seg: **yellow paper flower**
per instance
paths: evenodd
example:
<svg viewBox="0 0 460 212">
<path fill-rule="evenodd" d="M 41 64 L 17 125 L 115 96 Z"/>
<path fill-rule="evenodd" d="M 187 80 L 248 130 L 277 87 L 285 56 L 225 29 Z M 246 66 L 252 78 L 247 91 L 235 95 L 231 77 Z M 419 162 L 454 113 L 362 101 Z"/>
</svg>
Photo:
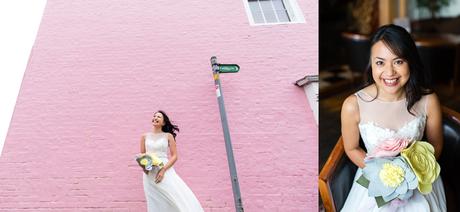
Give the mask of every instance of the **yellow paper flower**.
<svg viewBox="0 0 460 212">
<path fill-rule="evenodd" d="M 401 156 L 404 157 L 411 167 L 416 176 L 418 180 L 418 187 L 419 191 L 423 194 L 427 194 L 431 192 L 432 188 L 432 183 L 436 180 L 440 173 L 440 167 L 435 158 L 434 153 L 434 147 L 427 142 L 415 141 L 412 145 L 405 149 L 401 151 Z"/>
<path fill-rule="evenodd" d="M 160 168 L 164 167 L 164 163 L 153 153 L 140 153 L 136 155 L 136 160 L 139 165 L 145 170 L 143 171 L 152 171 L 152 170 L 155 166 Z"/>
<path fill-rule="evenodd" d="M 155 166 L 163 166 L 163 162 L 157 157 L 153 155 L 152 158 L 152 164 Z"/>
<path fill-rule="evenodd" d="M 394 165 L 390 163 L 384 163 L 382 169 L 379 173 L 379 177 L 384 185 L 394 188 L 398 187 L 404 179 L 405 174 L 404 170 L 400 167 L 396 165 Z"/>
<path fill-rule="evenodd" d="M 144 158 L 140 160 L 140 164 L 144 166 L 147 165 L 148 161 L 148 160 Z"/>
</svg>

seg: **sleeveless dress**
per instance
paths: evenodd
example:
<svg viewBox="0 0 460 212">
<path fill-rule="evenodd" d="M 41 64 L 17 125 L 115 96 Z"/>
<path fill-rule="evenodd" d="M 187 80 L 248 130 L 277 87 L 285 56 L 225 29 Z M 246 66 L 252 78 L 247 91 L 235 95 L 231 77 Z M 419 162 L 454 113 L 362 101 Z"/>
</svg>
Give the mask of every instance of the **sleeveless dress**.
<svg viewBox="0 0 460 212">
<path fill-rule="evenodd" d="M 390 102 L 375 99 L 361 90 L 356 93 L 360 115 L 359 129 L 361 138 L 364 142 L 367 152 L 371 152 L 381 141 L 394 138 L 402 138 L 414 140 L 421 140 L 423 136 L 426 122 L 426 111 L 427 99 L 425 95 L 416 103 L 412 109 L 415 116 L 410 114 L 406 108 L 406 99 Z M 344 206 L 341 211 L 347 212 L 364 211 L 374 211 L 421 212 L 442 212 L 446 211 L 446 200 L 442 181 L 440 175 L 433 185 L 432 192 L 426 195 L 421 194 L 416 188 L 413 195 L 404 205 L 402 205 L 397 208 L 388 204 L 378 208 L 374 198 L 368 196 L 368 189 L 355 182 L 362 175 L 362 169 L 358 168 L 353 184 Z"/>
<path fill-rule="evenodd" d="M 143 176 L 143 181 L 145 196 L 146 196 L 148 212 L 201 212 L 203 210 L 198 200 L 190 189 L 176 173 L 173 167 L 171 167 L 165 172 L 163 180 L 159 183 L 155 183 L 155 179 L 158 169 L 154 169 L 146 175 L 144 172 Z M 168 143 L 167 134 L 165 133 L 158 134 L 148 133 L 145 137 L 145 147 L 147 153 L 154 153 L 165 165 L 168 161 Z"/>
</svg>

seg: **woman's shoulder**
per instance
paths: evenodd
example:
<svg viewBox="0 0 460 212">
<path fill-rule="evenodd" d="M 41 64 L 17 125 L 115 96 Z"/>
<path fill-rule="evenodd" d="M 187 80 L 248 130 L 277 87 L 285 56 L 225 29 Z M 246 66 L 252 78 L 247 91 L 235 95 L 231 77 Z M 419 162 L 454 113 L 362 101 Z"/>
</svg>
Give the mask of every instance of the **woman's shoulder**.
<svg viewBox="0 0 460 212">
<path fill-rule="evenodd" d="M 422 95 L 420 99 L 414 104 L 412 109 L 411 110 L 411 111 L 416 113 L 417 114 L 421 114 L 428 115 L 432 112 L 435 111 L 440 110 L 440 105 L 438 97 L 433 91 L 432 93 L 430 93 Z"/>
<path fill-rule="evenodd" d="M 433 92 L 434 93 L 425 94 L 427 95 L 422 96 L 422 99 L 426 99 L 428 101 L 439 101 L 438 98 L 437 94 Z"/>
<path fill-rule="evenodd" d="M 349 95 L 344 101 L 342 105 L 342 114 L 343 112 L 348 113 L 353 113 L 358 112 L 359 109 L 358 104 L 358 99 L 357 95 L 353 94 L 351 95 Z"/>
<path fill-rule="evenodd" d="M 436 93 L 432 92 L 434 93 L 427 94 L 423 96 L 422 95 L 422 99 L 425 105 L 425 111 L 429 112 L 431 108 L 439 108 L 440 110 L 440 104 L 439 99 Z"/>
<path fill-rule="evenodd" d="M 374 99 L 377 94 L 377 90 L 373 83 L 357 91 L 355 94 L 356 95 L 362 99 Z"/>
<path fill-rule="evenodd" d="M 374 88 L 375 90 L 375 87 L 371 85 L 370 85 L 361 89 L 350 95 L 345 99 L 343 103 L 343 107 L 346 107 L 350 109 L 354 109 L 358 107 L 358 99 L 366 99 L 370 98 L 373 93 L 375 93 Z"/>
<path fill-rule="evenodd" d="M 353 94 L 349 96 L 348 96 L 343 103 L 341 111 L 341 120 L 342 124 L 348 123 L 346 125 L 350 124 L 351 123 L 359 123 L 360 118 L 360 114 L 358 100 L 358 96 Z"/>
<path fill-rule="evenodd" d="M 375 94 L 377 90 L 376 89 L 375 85 L 374 84 L 370 84 L 372 85 L 369 85 L 359 90 L 358 92 L 364 92 L 369 95 Z"/>
<path fill-rule="evenodd" d="M 436 93 L 433 92 L 428 94 L 423 95 L 417 103 L 426 108 L 434 105 L 438 105 L 439 103 L 439 99 Z"/>
<path fill-rule="evenodd" d="M 172 133 L 166 132 L 164 133 L 167 138 L 171 138 L 174 136 L 171 134 Z"/>
<path fill-rule="evenodd" d="M 146 133 L 142 133 L 141 136 L 141 142 L 145 142 L 146 139 L 148 135 L 148 132 L 144 132 Z"/>
<path fill-rule="evenodd" d="M 151 134 L 151 132 L 145 132 L 144 134 L 143 132 L 141 136 L 144 138 Z"/>
</svg>

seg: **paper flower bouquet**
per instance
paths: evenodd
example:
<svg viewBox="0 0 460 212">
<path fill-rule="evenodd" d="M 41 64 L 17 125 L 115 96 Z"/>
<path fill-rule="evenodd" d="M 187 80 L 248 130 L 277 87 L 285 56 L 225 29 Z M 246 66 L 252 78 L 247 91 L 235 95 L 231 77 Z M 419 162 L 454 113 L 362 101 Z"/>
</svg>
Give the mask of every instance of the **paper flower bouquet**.
<svg viewBox="0 0 460 212">
<path fill-rule="evenodd" d="M 399 202 L 407 201 L 413 194 L 414 190 L 417 189 L 423 194 L 429 194 L 432 190 L 432 183 L 436 180 L 440 173 L 440 167 L 435 158 L 433 146 L 427 142 L 421 141 L 415 141 L 410 144 L 409 140 L 405 139 L 391 139 L 384 142 L 369 153 L 365 161 L 365 166 L 363 169 L 363 173 L 356 182 L 368 189 L 368 195 L 375 198 L 378 208 L 392 201 Z"/>
<path fill-rule="evenodd" d="M 152 170 L 153 170 L 154 167 L 162 168 L 164 165 L 163 163 L 155 154 L 151 153 L 141 153 L 136 155 L 136 160 L 146 173 Z"/>
</svg>

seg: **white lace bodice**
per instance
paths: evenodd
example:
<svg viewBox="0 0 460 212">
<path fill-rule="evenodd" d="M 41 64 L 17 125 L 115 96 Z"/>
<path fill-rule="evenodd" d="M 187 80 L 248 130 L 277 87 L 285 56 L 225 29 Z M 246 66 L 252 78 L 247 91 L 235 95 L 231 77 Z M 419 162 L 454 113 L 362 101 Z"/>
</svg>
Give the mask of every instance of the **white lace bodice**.
<svg viewBox="0 0 460 212">
<path fill-rule="evenodd" d="M 424 97 L 415 104 L 412 109 L 413 115 L 408 112 L 406 108 L 406 103 L 405 99 L 393 102 L 386 102 L 378 99 L 374 99 L 362 91 L 356 92 L 360 114 L 359 132 L 368 152 L 370 152 L 382 141 L 394 138 L 405 138 L 413 141 L 422 139 L 424 132 L 426 121 L 426 97 Z"/>
<path fill-rule="evenodd" d="M 145 144 L 146 152 L 149 153 L 153 153 L 158 157 L 163 158 L 167 158 L 168 149 L 169 145 L 167 135 L 166 133 L 155 134 L 153 133 L 147 133 L 145 136 Z"/>
</svg>

